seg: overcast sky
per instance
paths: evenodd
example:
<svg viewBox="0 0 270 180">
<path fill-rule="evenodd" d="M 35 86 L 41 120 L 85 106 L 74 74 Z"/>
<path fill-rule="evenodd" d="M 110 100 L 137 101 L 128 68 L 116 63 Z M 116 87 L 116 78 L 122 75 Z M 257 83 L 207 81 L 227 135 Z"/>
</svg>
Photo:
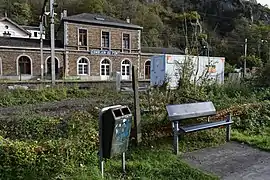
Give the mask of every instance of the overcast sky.
<svg viewBox="0 0 270 180">
<path fill-rule="evenodd" d="M 257 0 L 257 2 L 263 5 L 268 4 L 268 5 L 270 9 L 270 0 Z"/>
</svg>

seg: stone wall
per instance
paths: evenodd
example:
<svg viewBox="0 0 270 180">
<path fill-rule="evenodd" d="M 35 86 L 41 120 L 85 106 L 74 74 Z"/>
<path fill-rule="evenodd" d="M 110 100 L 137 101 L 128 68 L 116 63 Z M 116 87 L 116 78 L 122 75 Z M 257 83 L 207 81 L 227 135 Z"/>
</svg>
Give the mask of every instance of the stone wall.
<svg viewBox="0 0 270 180">
<path fill-rule="evenodd" d="M 18 61 L 20 57 L 24 56 L 28 57 L 31 61 L 31 75 L 21 75 L 26 77 L 25 78 L 29 79 L 41 76 L 41 63 L 40 50 L 36 49 L 37 50 L 28 50 L 8 49 L 0 49 L 1 66 L 2 74 L 2 78 L 12 79 L 16 79 L 20 76 L 19 69 Z M 56 57 L 59 61 L 59 68 L 60 72 L 62 70 L 64 65 L 63 56 L 63 52 L 56 52 L 55 55 Z M 44 73 L 47 66 L 46 61 L 50 56 L 50 51 L 44 51 Z"/>
<path fill-rule="evenodd" d="M 100 75 L 100 64 L 103 59 L 108 59 L 111 63 L 111 72 L 121 71 L 121 65 L 122 61 L 126 59 L 130 61 L 131 65 L 133 64 L 139 66 L 139 79 L 144 79 L 145 71 L 145 62 L 151 59 L 154 54 L 150 54 L 144 55 L 139 56 L 135 54 L 121 54 L 108 56 L 100 55 L 92 55 L 87 52 L 83 51 L 74 51 L 68 52 L 67 58 L 64 55 L 64 50 L 56 51 L 55 56 L 59 63 L 59 73 L 56 79 L 61 79 L 65 73 L 66 78 L 73 79 L 97 80 L 101 80 Z M 19 57 L 24 56 L 29 57 L 32 62 L 31 75 L 23 75 L 23 79 L 28 79 L 37 78 L 41 76 L 40 49 L 30 50 L 8 49 L 0 49 L 0 70 L 2 74 L 2 79 L 19 79 L 19 71 L 17 63 Z M 86 76 L 78 76 L 77 69 L 77 63 L 80 58 L 87 58 L 90 63 L 90 74 Z M 50 55 L 50 51 L 46 50 L 44 53 L 44 77 L 48 69 L 46 62 Z"/>
<path fill-rule="evenodd" d="M 127 56 L 122 55 L 110 56 L 91 55 L 87 53 L 81 53 L 77 52 L 79 53 L 69 53 L 68 58 L 68 72 L 69 72 L 68 76 L 91 80 L 100 80 L 100 65 L 102 60 L 107 59 L 111 62 L 111 72 L 115 72 L 117 71 L 121 72 L 121 64 L 123 60 L 129 60 L 131 64 L 129 65 L 135 64 L 137 65 L 138 60 L 138 56 L 132 55 L 125 55 Z M 89 60 L 90 64 L 90 75 L 86 76 L 79 76 L 77 72 L 77 63 L 80 58 L 86 58 Z"/>
<path fill-rule="evenodd" d="M 101 47 L 101 32 L 104 31 L 110 32 L 110 37 L 111 49 L 114 50 L 118 51 L 122 51 L 122 33 L 126 33 L 130 34 L 131 44 L 131 49 L 133 53 L 138 53 L 140 48 L 138 43 L 139 35 L 138 31 L 136 30 L 112 27 L 100 26 L 86 24 L 82 24 L 70 23 L 71 22 L 67 23 L 67 37 L 68 37 L 66 46 L 67 46 L 69 50 L 77 50 L 79 49 L 78 42 L 78 29 L 80 28 L 87 29 L 88 33 L 88 45 L 87 50 L 92 49 L 100 49 Z"/>
</svg>

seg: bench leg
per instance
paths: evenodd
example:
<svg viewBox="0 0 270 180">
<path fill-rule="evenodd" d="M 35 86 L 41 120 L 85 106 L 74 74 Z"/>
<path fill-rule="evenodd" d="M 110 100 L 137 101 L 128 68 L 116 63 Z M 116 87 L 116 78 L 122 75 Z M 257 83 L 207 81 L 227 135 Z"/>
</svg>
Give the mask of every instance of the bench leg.
<svg viewBox="0 0 270 180">
<path fill-rule="evenodd" d="M 172 123 L 173 129 L 173 136 L 174 134 L 173 141 L 173 146 L 174 152 L 177 156 L 179 153 L 179 138 L 178 133 L 179 129 L 179 125 L 178 121 L 176 121 Z"/>
<path fill-rule="evenodd" d="M 230 141 L 231 131 L 231 125 L 229 125 L 231 124 L 227 125 L 226 130 L 226 141 L 229 142 Z M 229 114 L 227 118 L 227 122 L 230 122 L 231 120 L 231 114 Z"/>
</svg>

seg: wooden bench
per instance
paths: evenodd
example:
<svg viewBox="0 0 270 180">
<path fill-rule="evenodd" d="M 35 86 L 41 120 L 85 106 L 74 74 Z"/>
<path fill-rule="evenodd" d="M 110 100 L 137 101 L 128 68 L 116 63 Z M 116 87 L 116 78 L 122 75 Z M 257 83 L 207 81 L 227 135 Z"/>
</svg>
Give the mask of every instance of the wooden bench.
<svg viewBox="0 0 270 180">
<path fill-rule="evenodd" d="M 233 123 L 231 119 L 231 115 L 228 115 L 226 119 L 221 121 L 213 122 L 209 122 L 209 117 L 212 116 L 216 115 L 216 110 L 212 102 L 201 102 L 197 103 L 182 104 L 172 105 L 167 105 L 166 109 L 167 109 L 169 120 L 170 120 L 172 124 L 173 134 L 174 136 L 173 141 L 174 153 L 177 154 L 179 153 L 179 135 L 208 129 L 224 126 L 226 126 L 226 140 L 230 142 L 230 127 L 232 123 Z M 202 117 L 208 117 L 207 122 L 188 126 L 181 126 L 180 123 L 185 120 L 197 118 L 201 118 Z"/>
</svg>

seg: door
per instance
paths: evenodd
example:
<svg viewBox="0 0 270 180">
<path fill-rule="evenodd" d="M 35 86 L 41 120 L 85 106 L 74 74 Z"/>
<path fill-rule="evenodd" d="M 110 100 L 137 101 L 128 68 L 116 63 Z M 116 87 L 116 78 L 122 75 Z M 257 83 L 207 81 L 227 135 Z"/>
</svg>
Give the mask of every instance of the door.
<svg viewBox="0 0 270 180">
<path fill-rule="evenodd" d="M 130 74 L 131 70 L 131 64 L 129 60 L 124 60 L 121 64 L 121 76 L 122 80 L 129 80 L 130 78 L 131 72 Z"/>
<path fill-rule="evenodd" d="M 47 75 L 50 76 L 51 76 L 52 72 L 51 62 L 51 58 L 48 58 L 47 61 L 47 66 L 46 64 L 47 69 L 46 67 L 47 71 Z M 59 59 L 55 58 L 55 75 L 57 76 L 59 73 L 59 65 L 58 60 Z"/>
<path fill-rule="evenodd" d="M 101 61 L 100 72 L 101 80 L 109 80 L 110 77 L 111 67 L 110 61 L 107 59 L 105 59 Z"/>
<path fill-rule="evenodd" d="M 145 63 L 145 72 L 144 70 L 145 75 L 145 79 L 150 79 L 151 63 L 150 59 L 149 61 L 148 59 Z"/>
</svg>

